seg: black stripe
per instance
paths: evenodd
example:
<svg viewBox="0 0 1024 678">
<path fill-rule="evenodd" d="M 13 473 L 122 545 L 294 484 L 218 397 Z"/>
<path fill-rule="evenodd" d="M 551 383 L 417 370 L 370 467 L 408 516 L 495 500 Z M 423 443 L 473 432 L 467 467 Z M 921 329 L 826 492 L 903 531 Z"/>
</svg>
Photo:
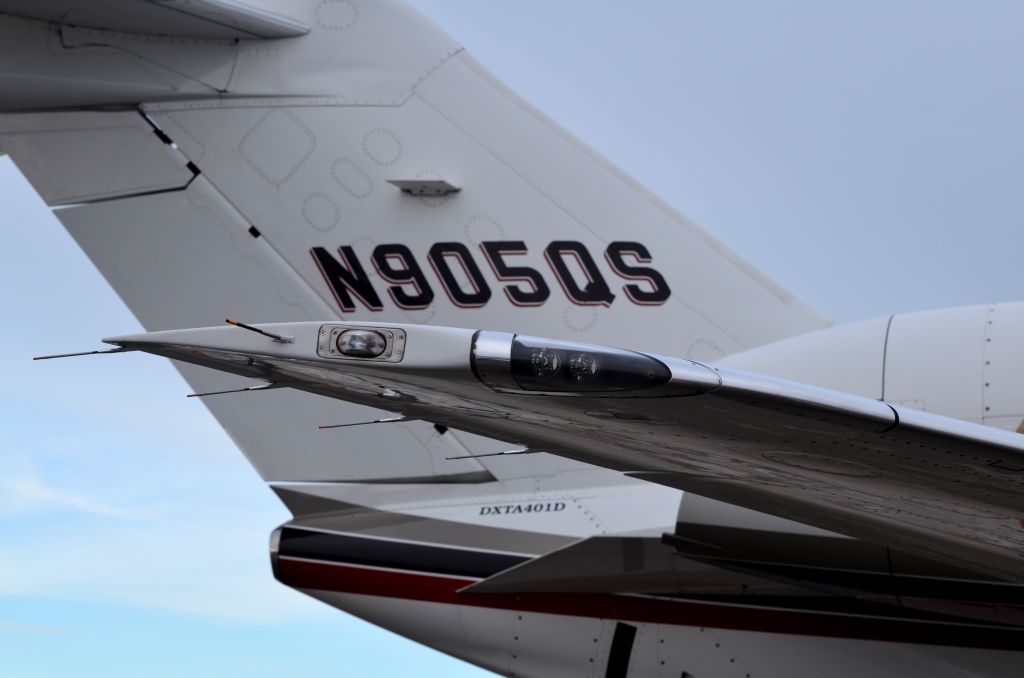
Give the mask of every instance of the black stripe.
<svg viewBox="0 0 1024 678">
<path fill-rule="evenodd" d="M 746 571 L 799 584 L 822 591 L 835 586 L 835 595 L 815 596 L 794 596 L 706 595 L 661 592 L 653 595 L 663 598 L 737 604 L 752 607 L 770 607 L 809 612 L 813 611 L 865 615 L 895 619 L 964 622 L 952 609 L 945 614 L 935 611 L 928 612 L 849 597 L 850 592 L 857 591 L 925 598 L 932 597 L 938 601 L 978 601 L 997 606 L 1020 604 L 1020 587 L 1008 587 L 982 583 L 945 581 L 810 568 L 747 563 Z M 279 546 L 279 557 L 292 557 L 454 576 L 485 578 L 531 559 L 503 553 L 465 550 L 461 548 L 391 541 L 377 538 L 314 531 L 293 527 L 284 527 Z M 845 596 L 839 589 L 848 588 Z"/>
<path fill-rule="evenodd" d="M 839 570 L 827 568 L 805 567 L 783 564 L 705 559 L 708 564 L 722 566 L 726 568 L 788 582 L 813 590 L 828 591 L 835 595 L 877 594 L 949 601 L 1007 605 L 1024 605 L 1024 586 L 1010 584 L 898 575 L 876 572 Z"/>
<path fill-rule="evenodd" d="M 958 625 L 1013 626 L 975 620 L 967 617 L 903 607 L 896 605 L 849 597 L 802 595 L 734 595 L 653 593 L 648 595 L 652 597 L 683 601 L 717 603 L 753 608 L 771 608 L 796 612 L 852 615 L 891 620 L 939 622 Z"/>
<path fill-rule="evenodd" d="M 317 532 L 287 527 L 282 532 L 279 549 L 279 557 L 294 557 L 459 576 L 486 577 L 524 562 L 529 558 L 500 553 L 474 551 L 412 543 L 398 542 L 372 538 Z"/>
<path fill-rule="evenodd" d="M 610 649 L 605 678 L 626 678 L 637 629 L 635 626 L 619 622 L 616 625 Z"/>
</svg>

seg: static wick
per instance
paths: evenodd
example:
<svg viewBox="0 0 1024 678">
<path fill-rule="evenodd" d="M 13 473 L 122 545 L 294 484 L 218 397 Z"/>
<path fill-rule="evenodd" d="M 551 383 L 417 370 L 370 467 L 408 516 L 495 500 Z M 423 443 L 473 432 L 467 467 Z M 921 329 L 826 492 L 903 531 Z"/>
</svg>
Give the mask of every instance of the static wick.
<svg viewBox="0 0 1024 678">
<path fill-rule="evenodd" d="M 50 355 L 33 357 L 33 361 L 40 360 L 46 360 L 60 358 L 83 356 L 88 355 L 107 354 L 129 352 L 137 349 L 121 348 L 120 346 L 119 348 L 72 353 Z"/>
<path fill-rule="evenodd" d="M 374 420 L 363 422 L 348 423 L 344 424 L 323 425 L 317 426 L 321 430 L 348 427 L 370 425 L 374 424 L 393 423 L 411 421 L 413 420 L 403 416 L 401 417 Z"/>
<path fill-rule="evenodd" d="M 231 319 L 226 319 L 226 322 L 231 325 L 257 333 L 282 343 L 294 343 L 294 337 L 286 336 L 263 330 L 259 328 Z"/>
<path fill-rule="evenodd" d="M 247 387 L 243 388 L 218 391 L 186 394 L 188 398 L 197 397 L 204 397 L 214 395 L 264 390 L 282 387 L 278 384 L 271 383 L 269 384 Z"/>
<path fill-rule="evenodd" d="M 539 453 L 542 450 L 532 450 L 528 448 L 523 448 L 521 449 L 512 450 L 500 452 L 471 455 L 467 455 L 451 457 L 446 457 L 445 460 L 447 461 L 467 459 L 474 459 L 486 457 L 493 457 L 510 455 L 529 454 Z"/>
</svg>

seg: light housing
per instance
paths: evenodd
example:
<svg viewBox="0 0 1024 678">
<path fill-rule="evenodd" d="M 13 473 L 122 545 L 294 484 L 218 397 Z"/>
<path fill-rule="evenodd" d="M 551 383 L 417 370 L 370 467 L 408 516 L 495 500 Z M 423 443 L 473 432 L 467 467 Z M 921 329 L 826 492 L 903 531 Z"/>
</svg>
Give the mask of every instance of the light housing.
<svg viewBox="0 0 1024 678">
<path fill-rule="evenodd" d="M 325 324 L 320 326 L 317 341 L 317 355 L 322 358 L 350 361 L 374 361 L 394 363 L 401 362 L 405 356 L 407 332 L 399 327 L 386 325 L 374 326 L 342 324 Z"/>
<path fill-rule="evenodd" d="M 388 343 L 384 335 L 375 330 L 363 329 L 350 329 L 340 333 L 335 342 L 338 351 L 346 357 L 375 358 L 385 353 Z"/>
<path fill-rule="evenodd" d="M 553 392 L 602 392 L 631 391 L 656 387 L 668 383 L 672 376 L 670 369 L 662 362 L 650 356 L 629 350 L 559 341 L 516 334 L 512 341 L 510 370 L 512 379 L 522 390 Z"/>
</svg>

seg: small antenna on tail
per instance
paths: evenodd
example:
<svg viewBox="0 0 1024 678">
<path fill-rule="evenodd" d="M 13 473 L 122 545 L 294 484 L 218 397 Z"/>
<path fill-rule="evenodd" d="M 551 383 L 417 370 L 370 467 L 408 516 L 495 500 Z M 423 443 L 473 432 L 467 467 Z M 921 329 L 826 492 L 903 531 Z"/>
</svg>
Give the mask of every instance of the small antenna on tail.
<svg viewBox="0 0 1024 678">
<path fill-rule="evenodd" d="M 415 420 L 402 416 L 393 418 L 383 419 L 368 421 L 342 424 L 322 425 L 318 426 L 318 429 L 322 430 L 366 425 L 390 423 L 397 423 L 402 422 L 413 421 Z"/>
<path fill-rule="evenodd" d="M 260 329 L 233 319 L 226 319 L 225 322 L 234 326 L 257 333 L 282 343 L 294 343 L 294 337 L 282 335 Z"/>
<path fill-rule="evenodd" d="M 33 361 L 42 360 L 47 360 L 61 358 L 73 357 L 89 355 L 108 354 L 128 352 L 136 350 L 135 349 L 119 347 L 112 349 L 60 354 L 49 355 L 33 357 Z"/>
<path fill-rule="evenodd" d="M 187 398 L 198 397 L 203 397 L 215 395 L 265 390 L 284 387 L 282 385 L 274 383 L 227 390 L 208 392 L 204 392 L 187 394 Z"/>
<path fill-rule="evenodd" d="M 492 457 L 525 454 L 532 454 L 542 452 L 542 450 L 532 450 L 528 448 L 520 448 L 501 452 L 470 455 L 466 455 L 450 457 L 445 457 L 445 461 L 450 461 L 466 459 L 476 459 L 486 457 Z"/>
</svg>

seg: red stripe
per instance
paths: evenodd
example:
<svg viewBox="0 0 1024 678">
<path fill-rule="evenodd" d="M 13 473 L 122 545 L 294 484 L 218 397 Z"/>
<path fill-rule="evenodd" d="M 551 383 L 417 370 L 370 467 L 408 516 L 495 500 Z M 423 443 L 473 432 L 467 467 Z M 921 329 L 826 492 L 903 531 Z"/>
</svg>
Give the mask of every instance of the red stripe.
<svg viewBox="0 0 1024 678">
<path fill-rule="evenodd" d="M 491 594 L 458 593 L 459 589 L 471 584 L 474 580 L 281 558 L 278 562 L 278 577 L 281 582 L 293 587 L 467 606 L 649 623 L 840 638 L 1020 651 L 1024 646 L 1024 630 L 832 614 L 819 612 L 783 610 L 710 604 L 697 601 L 669 600 L 617 594 L 549 594 L 545 593 Z"/>
</svg>

